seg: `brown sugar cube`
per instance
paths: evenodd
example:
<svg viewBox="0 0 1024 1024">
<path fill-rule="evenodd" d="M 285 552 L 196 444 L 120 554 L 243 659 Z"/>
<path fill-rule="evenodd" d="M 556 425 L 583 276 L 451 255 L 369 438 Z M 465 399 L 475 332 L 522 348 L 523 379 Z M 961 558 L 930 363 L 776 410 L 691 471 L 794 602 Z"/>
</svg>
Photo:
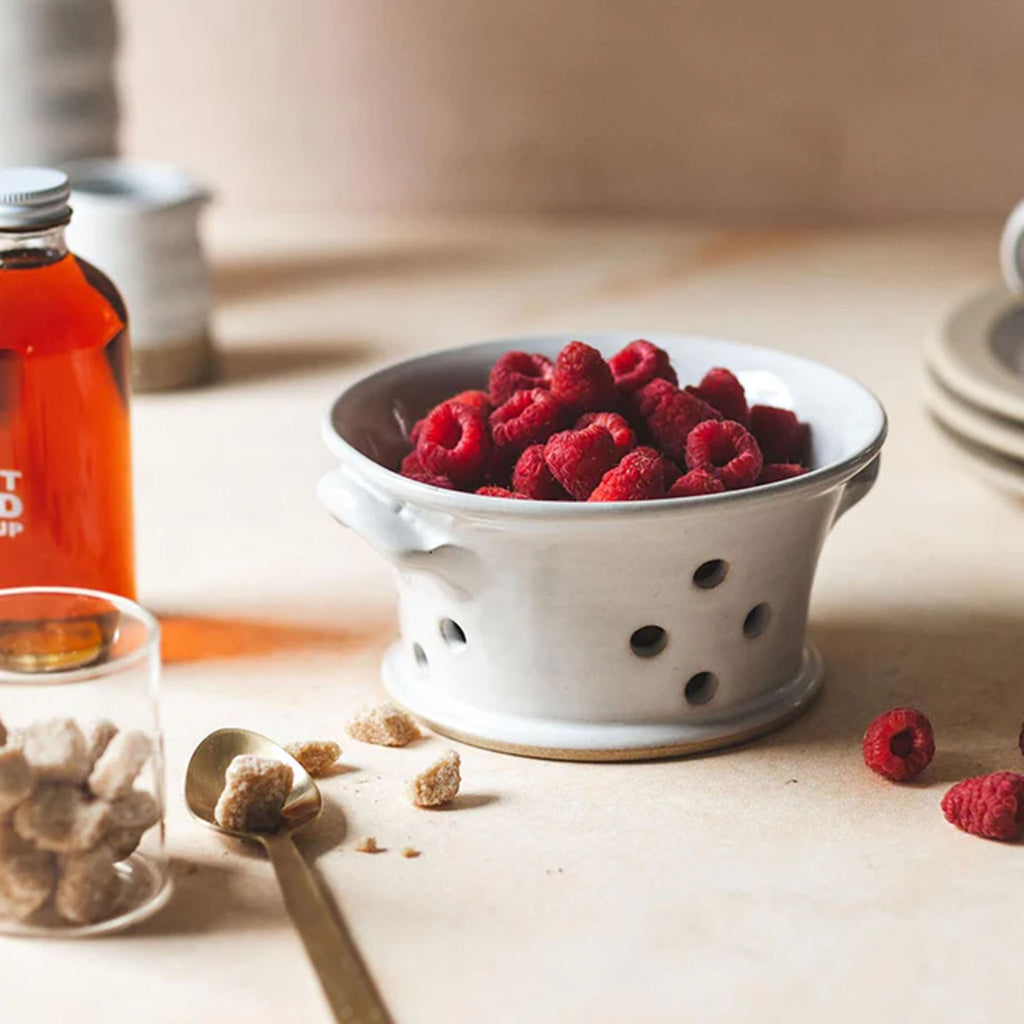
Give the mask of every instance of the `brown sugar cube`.
<svg viewBox="0 0 1024 1024">
<path fill-rule="evenodd" d="M 375 837 L 371 836 L 365 836 L 357 841 L 354 848 L 356 852 L 367 853 L 371 854 L 375 853 L 384 852 L 377 844 Z"/>
<path fill-rule="evenodd" d="M 10 847 L 0 858 L 0 917 L 24 920 L 45 904 L 53 892 L 55 881 L 54 855 L 36 849 L 15 839 L 18 844 L 17 849 Z"/>
<path fill-rule="evenodd" d="M 25 757 L 39 780 L 50 782 L 63 782 L 79 784 L 85 781 L 91 766 L 86 740 L 76 722 L 71 719 L 52 719 L 34 723 L 19 733 L 18 740 Z"/>
<path fill-rule="evenodd" d="M 0 814 L 4 814 L 12 810 L 31 793 L 34 783 L 31 769 L 22 751 L 16 747 L 0 747 Z"/>
<path fill-rule="evenodd" d="M 316 778 L 325 775 L 337 761 L 341 753 L 341 748 L 336 742 L 329 740 L 309 740 L 285 745 L 285 750 L 300 763 L 308 773 Z"/>
<path fill-rule="evenodd" d="M 107 748 L 110 742 L 118 732 L 118 728 L 111 722 L 105 719 L 93 721 L 85 733 L 86 742 L 91 766 L 95 766 L 97 761 Z"/>
<path fill-rule="evenodd" d="M 102 801 L 91 801 L 79 788 L 65 785 L 43 785 L 15 809 L 13 820 L 14 828 L 19 837 L 35 843 L 40 849 L 62 853 L 80 852 L 92 849 L 98 844 L 109 826 L 110 805 Z"/>
<path fill-rule="evenodd" d="M 409 714 L 389 701 L 375 707 L 365 707 L 357 710 L 347 725 L 347 731 L 355 739 L 372 744 L 396 747 L 404 746 L 421 736 L 417 726 Z"/>
<path fill-rule="evenodd" d="M 113 852 L 117 860 L 125 859 L 136 850 L 145 832 L 159 821 L 160 816 L 158 803 L 150 793 L 140 790 L 134 790 L 126 796 L 112 802 L 109 806 L 109 826 L 103 841 Z"/>
<path fill-rule="evenodd" d="M 458 793 L 460 785 L 460 756 L 456 751 L 449 749 L 431 766 L 416 776 L 409 784 L 409 797 L 415 805 L 421 807 L 434 807 L 449 803 Z"/>
<path fill-rule="evenodd" d="M 58 858 L 58 877 L 55 896 L 56 910 L 67 922 L 78 924 L 89 924 L 105 920 L 113 915 L 118 899 L 118 877 L 115 867 L 115 856 L 107 846 L 101 845 L 92 851 L 65 855 Z"/>
<path fill-rule="evenodd" d="M 143 732 L 131 731 L 115 734 L 97 761 L 88 778 L 89 789 L 97 796 L 112 801 L 129 793 L 141 769 L 152 751 L 152 743 Z"/>
<path fill-rule="evenodd" d="M 249 755 L 237 755 L 230 764 L 225 775 L 225 787 L 217 803 L 214 816 L 217 823 L 223 827 L 235 831 L 273 831 L 279 826 L 283 807 L 293 785 L 293 772 L 290 766 L 276 760 Z"/>
<path fill-rule="evenodd" d="M 21 853 L 29 852 L 35 849 L 34 845 L 18 836 L 14 828 L 13 819 L 13 813 L 0 817 L 0 860 Z"/>
</svg>

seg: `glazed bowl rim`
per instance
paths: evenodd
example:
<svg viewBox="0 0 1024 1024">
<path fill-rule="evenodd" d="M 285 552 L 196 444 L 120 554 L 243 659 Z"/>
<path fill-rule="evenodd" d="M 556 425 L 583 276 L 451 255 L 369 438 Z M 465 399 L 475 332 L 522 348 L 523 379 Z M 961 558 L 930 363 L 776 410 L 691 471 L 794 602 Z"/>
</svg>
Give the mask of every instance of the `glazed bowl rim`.
<svg viewBox="0 0 1024 1024">
<path fill-rule="evenodd" d="M 414 505 L 484 516 L 490 513 L 523 519 L 554 516 L 564 519 L 593 519 L 601 517 L 661 513 L 673 514 L 686 510 L 721 508 L 813 493 L 819 494 L 845 482 L 876 459 L 888 434 L 888 418 L 878 397 L 859 380 L 824 363 L 768 346 L 759 346 L 706 336 L 659 331 L 646 333 L 603 331 L 578 334 L 549 333 L 485 339 L 392 360 L 360 375 L 331 400 L 322 420 L 322 437 L 328 449 L 346 466 L 389 496 Z M 877 414 L 877 424 L 869 441 L 846 457 L 811 470 L 801 476 L 739 490 L 699 496 L 653 499 L 645 501 L 589 502 L 510 499 L 440 488 L 407 478 L 375 461 L 342 437 L 335 426 L 335 412 L 355 389 L 399 369 L 412 370 L 437 358 L 502 345 L 507 351 L 554 343 L 565 343 L 576 338 L 588 343 L 610 342 L 623 345 L 625 338 L 662 339 L 708 343 L 721 346 L 748 358 L 767 353 L 813 370 L 826 370 L 856 387 Z"/>
</svg>

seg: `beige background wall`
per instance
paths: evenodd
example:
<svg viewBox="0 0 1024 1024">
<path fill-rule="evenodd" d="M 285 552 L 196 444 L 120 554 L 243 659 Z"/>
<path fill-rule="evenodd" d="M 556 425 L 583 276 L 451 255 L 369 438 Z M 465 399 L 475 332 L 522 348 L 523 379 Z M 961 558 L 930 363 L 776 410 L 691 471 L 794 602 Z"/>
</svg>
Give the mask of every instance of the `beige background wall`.
<svg viewBox="0 0 1024 1024">
<path fill-rule="evenodd" d="M 127 150 L 179 161 L 206 175 L 235 208 L 516 211 L 664 211 L 677 214 L 785 216 L 882 216 L 1004 212 L 1024 188 L 1024 3 L 1006 0 L 468 0 L 122 0 Z"/>
</svg>

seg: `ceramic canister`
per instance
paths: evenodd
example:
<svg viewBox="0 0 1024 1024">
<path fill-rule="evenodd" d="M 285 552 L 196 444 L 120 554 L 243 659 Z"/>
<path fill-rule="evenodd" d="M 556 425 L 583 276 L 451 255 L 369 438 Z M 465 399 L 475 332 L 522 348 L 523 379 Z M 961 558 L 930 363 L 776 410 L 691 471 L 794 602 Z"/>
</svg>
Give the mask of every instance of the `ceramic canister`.
<svg viewBox="0 0 1024 1024">
<path fill-rule="evenodd" d="M 781 352 L 709 339 L 655 334 L 644 336 L 668 351 L 681 380 L 697 381 L 713 365 L 735 370 L 752 401 L 795 408 L 812 429 L 812 470 L 803 476 L 750 489 L 693 498 L 599 504 L 501 499 L 440 489 L 402 477 L 393 471 L 409 447 L 408 430 L 430 407 L 459 390 L 486 386 L 488 369 L 503 351 L 518 349 L 554 356 L 570 337 L 515 338 L 440 352 L 398 363 L 354 383 L 335 401 L 325 422 L 325 439 L 341 465 L 320 483 L 320 500 L 334 516 L 368 540 L 397 570 L 401 636 L 384 658 L 384 681 L 394 697 L 441 732 L 488 747 L 539 756 L 585 759 L 626 759 L 712 749 L 765 731 L 799 714 L 821 685 L 824 665 L 806 635 L 810 593 L 820 551 L 835 521 L 873 487 L 886 428 L 885 412 L 866 388 L 828 367 Z M 604 334 L 581 338 L 609 356 L 638 335 Z"/>
<path fill-rule="evenodd" d="M 109 275 L 124 296 L 129 316 L 133 355 L 132 387 L 139 391 L 169 389 L 199 382 L 209 377 L 212 367 L 212 349 L 209 331 L 211 304 L 210 276 L 199 233 L 199 214 L 209 199 L 208 191 L 177 168 L 161 164 L 126 160 L 86 160 L 64 165 L 71 178 L 73 215 L 68 228 L 68 247 Z"/>
<path fill-rule="evenodd" d="M 54 165 L 70 159 L 116 154 L 119 117 L 114 65 L 117 47 L 117 27 L 113 0 L 0 0 L 0 65 L 3 69 L 3 86 L 0 90 L 0 165 Z"/>
</svg>

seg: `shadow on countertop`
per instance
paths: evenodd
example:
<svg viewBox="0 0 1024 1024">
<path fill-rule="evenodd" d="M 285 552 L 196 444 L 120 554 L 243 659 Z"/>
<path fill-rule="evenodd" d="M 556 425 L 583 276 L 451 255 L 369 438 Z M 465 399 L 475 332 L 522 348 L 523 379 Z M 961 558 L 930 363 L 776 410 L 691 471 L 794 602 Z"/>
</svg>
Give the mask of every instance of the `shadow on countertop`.
<svg viewBox="0 0 1024 1024">
<path fill-rule="evenodd" d="M 805 716 L 781 731 L 756 742 L 766 749 L 788 745 L 845 745 L 858 750 L 865 727 L 874 717 L 893 706 L 915 705 L 929 716 L 936 734 L 937 757 L 922 777 L 922 783 L 952 782 L 967 776 L 1003 769 L 1024 770 L 1018 739 L 1024 708 L 1024 621 L 1006 614 L 965 608 L 962 612 L 897 612 L 881 609 L 877 618 L 813 621 L 809 632 L 826 661 L 826 680 L 821 697 Z"/>
<path fill-rule="evenodd" d="M 331 251 L 268 254 L 243 259 L 218 261 L 212 268 L 214 293 L 217 303 L 227 306 L 253 299 L 264 299 L 284 294 L 295 293 L 333 283 L 343 285 L 370 278 L 393 278 L 452 272 L 456 270 L 477 268 L 494 261 L 495 253 L 480 248 L 453 243 L 449 245 Z"/>
<path fill-rule="evenodd" d="M 334 342 L 315 342 L 290 339 L 256 345 L 234 344 L 216 349 L 214 375 L 205 386 L 210 388 L 227 387 L 292 376 L 308 375 L 318 371 L 330 371 L 344 369 L 380 354 L 378 349 L 364 341 L 342 340 Z"/>
</svg>

